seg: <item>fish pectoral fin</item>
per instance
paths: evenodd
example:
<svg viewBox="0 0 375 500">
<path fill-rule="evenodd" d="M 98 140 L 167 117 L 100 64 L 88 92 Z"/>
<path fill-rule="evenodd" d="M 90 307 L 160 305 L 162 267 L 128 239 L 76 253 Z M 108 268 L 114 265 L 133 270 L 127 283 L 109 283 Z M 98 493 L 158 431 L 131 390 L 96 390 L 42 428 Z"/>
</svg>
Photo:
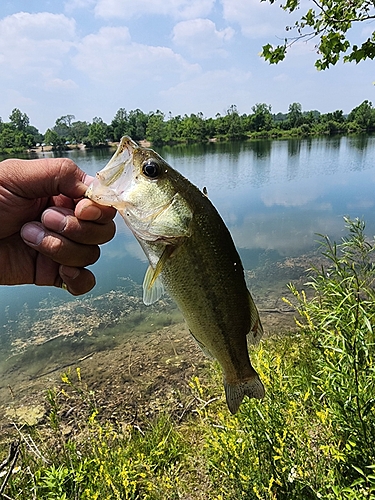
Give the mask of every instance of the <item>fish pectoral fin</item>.
<svg viewBox="0 0 375 500">
<path fill-rule="evenodd" d="M 249 380 L 235 384 L 228 384 L 224 379 L 224 385 L 227 405 L 231 413 L 236 414 L 245 395 L 251 398 L 262 399 L 265 394 L 264 387 L 257 373 Z"/>
<path fill-rule="evenodd" d="M 164 250 L 155 267 L 149 266 L 146 272 L 143 283 L 143 301 L 145 305 L 149 305 L 159 300 L 164 293 L 164 287 L 160 275 L 167 260 L 172 257 L 173 254 L 176 249 L 173 245 L 167 245 Z"/>
<path fill-rule="evenodd" d="M 191 335 L 199 347 L 205 355 L 209 358 L 214 359 L 214 357 L 210 352 L 206 346 L 199 340 L 196 337 L 190 329 L 189 330 L 189 331 Z"/>
<path fill-rule="evenodd" d="M 248 293 L 248 298 L 250 305 L 250 315 L 251 319 L 250 330 L 247 335 L 251 344 L 257 344 L 263 335 L 263 329 L 257 308 L 249 291 Z"/>
<path fill-rule="evenodd" d="M 154 269 L 150 265 L 146 272 L 143 282 L 143 301 L 145 305 L 150 305 L 160 299 L 164 293 L 164 287 L 160 277 L 156 274 Z"/>
</svg>

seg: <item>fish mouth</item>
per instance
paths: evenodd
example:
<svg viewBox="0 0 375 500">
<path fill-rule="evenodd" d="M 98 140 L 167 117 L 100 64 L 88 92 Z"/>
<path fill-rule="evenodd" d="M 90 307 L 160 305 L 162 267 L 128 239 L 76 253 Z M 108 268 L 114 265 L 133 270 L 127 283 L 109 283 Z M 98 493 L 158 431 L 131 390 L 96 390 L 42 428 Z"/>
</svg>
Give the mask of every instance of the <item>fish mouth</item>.
<svg viewBox="0 0 375 500">
<path fill-rule="evenodd" d="M 121 140 L 115 153 L 106 166 L 101 171 L 97 173 L 97 177 L 104 186 L 109 186 L 113 187 L 124 173 L 126 174 L 127 167 L 132 166 L 132 162 L 134 150 L 138 148 L 137 144 L 129 137 L 125 136 Z"/>
<path fill-rule="evenodd" d="M 103 205 L 116 205 L 122 201 L 122 195 L 129 187 L 132 181 L 133 165 L 133 154 L 135 149 L 138 148 L 137 144 L 125 135 L 121 140 L 115 153 L 106 166 L 102 170 L 97 173 L 95 178 L 86 191 L 85 196 Z"/>
</svg>

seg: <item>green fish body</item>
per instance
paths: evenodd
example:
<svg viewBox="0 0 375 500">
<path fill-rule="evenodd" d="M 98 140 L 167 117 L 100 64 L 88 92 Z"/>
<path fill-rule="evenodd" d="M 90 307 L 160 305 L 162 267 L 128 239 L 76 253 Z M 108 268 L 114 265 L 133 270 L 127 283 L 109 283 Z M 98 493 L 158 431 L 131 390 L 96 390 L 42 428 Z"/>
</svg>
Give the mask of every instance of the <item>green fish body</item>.
<svg viewBox="0 0 375 500">
<path fill-rule="evenodd" d="M 150 263 L 143 284 L 143 299 L 147 305 L 159 300 L 165 288 L 178 305 L 193 336 L 205 353 L 217 359 L 223 370 L 225 391 L 228 408 L 233 414 L 237 412 L 244 395 L 261 399 L 264 395 L 264 388 L 250 361 L 247 344 L 247 336 L 252 343 L 258 341 L 263 332 L 257 309 L 246 286 L 242 264 L 230 234 L 221 217 L 206 195 L 170 166 L 153 150 L 140 147 L 129 138 L 124 136 L 115 154 L 106 167 L 99 173 L 87 192 L 87 196 L 98 203 L 115 207 L 119 212 L 139 242 Z"/>
</svg>

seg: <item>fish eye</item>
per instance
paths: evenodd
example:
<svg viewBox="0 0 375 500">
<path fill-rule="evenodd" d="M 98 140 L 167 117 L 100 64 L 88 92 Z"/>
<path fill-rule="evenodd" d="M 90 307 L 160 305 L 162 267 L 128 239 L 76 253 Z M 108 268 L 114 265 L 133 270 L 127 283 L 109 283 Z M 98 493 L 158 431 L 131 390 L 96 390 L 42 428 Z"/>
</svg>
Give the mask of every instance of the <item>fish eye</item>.
<svg viewBox="0 0 375 500">
<path fill-rule="evenodd" d="M 142 169 L 145 176 L 151 178 L 156 178 L 159 174 L 159 166 L 155 161 L 150 159 L 145 162 Z"/>
</svg>

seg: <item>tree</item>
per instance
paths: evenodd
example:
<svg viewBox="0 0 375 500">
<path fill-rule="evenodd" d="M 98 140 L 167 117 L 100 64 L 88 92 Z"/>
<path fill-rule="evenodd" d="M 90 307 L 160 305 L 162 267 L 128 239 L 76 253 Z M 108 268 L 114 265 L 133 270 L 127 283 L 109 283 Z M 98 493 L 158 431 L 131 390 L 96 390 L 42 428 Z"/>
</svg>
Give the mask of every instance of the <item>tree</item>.
<svg viewBox="0 0 375 500">
<path fill-rule="evenodd" d="M 103 122 L 102 118 L 95 117 L 92 124 L 90 125 L 89 129 L 88 142 L 94 147 L 101 146 L 107 143 L 107 139 L 108 125 Z"/>
<path fill-rule="evenodd" d="M 71 142 L 75 144 L 79 144 L 85 142 L 88 136 L 89 132 L 89 123 L 85 121 L 76 121 L 71 124 L 68 137 Z"/>
<path fill-rule="evenodd" d="M 166 122 L 165 121 L 164 132 L 164 138 L 166 143 L 172 143 L 178 141 L 180 137 L 181 129 L 181 121 L 182 119 L 180 115 L 173 117 L 170 111 L 168 117 L 168 118 Z"/>
<path fill-rule="evenodd" d="M 15 128 L 19 131 L 25 131 L 27 126 L 29 125 L 29 119 L 27 115 L 28 114 L 23 113 L 17 108 L 15 108 L 9 117 L 10 123 L 15 126 Z"/>
<path fill-rule="evenodd" d="M 366 100 L 358 106 L 352 110 L 348 116 L 348 122 L 355 122 L 360 129 L 364 131 L 371 132 L 375 127 L 375 110 L 372 106 L 372 103 Z"/>
<path fill-rule="evenodd" d="M 149 116 L 139 109 L 129 111 L 128 117 L 129 123 L 131 130 L 131 136 L 136 140 L 143 140 L 146 136 L 146 132 Z"/>
<path fill-rule="evenodd" d="M 61 150 L 65 149 L 65 142 L 66 144 L 65 138 L 59 135 L 55 130 L 51 129 L 47 129 L 46 133 L 45 134 L 45 143 L 51 145 L 53 150 Z"/>
<path fill-rule="evenodd" d="M 25 132 L 28 137 L 28 141 L 32 143 L 31 145 L 36 145 L 34 144 L 39 143 L 43 142 L 43 136 L 36 127 L 32 126 L 33 125 L 28 125 L 26 128 Z"/>
<path fill-rule="evenodd" d="M 132 136 L 132 131 L 128 120 L 129 116 L 125 108 L 120 108 L 116 113 L 111 123 L 112 136 L 114 141 L 120 141 L 121 137 L 125 135 Z"/>
<path fill-rule="evenodd" d="M 164 120 L 164 114 L 159 110 L 155 111 L 157 112 L 150 113 L 148 120 L 146 131 L 146 139 L 155 144 L 162 144 L 164 141 L 164 129 L 165 125 Z"/>
<path fill-rule="evenodd" d="M 206 130 L 204 116 L 202 112 L 195 114 L 191 113 L 190 116 L 185 114 L 181 121 L 180 127 L 181 133 L 181 139 L 189 143 L 198 142 L 202 142 L 207 140 L 207 132 Z"/>
<path fill-rule="evenodd" d="M 75 116 L 73 115 L 64 115 L 56 120 L 55 125 L 53 129 L 58 135 L 68 141 L 70 134 L 72 122 L 75 118 Z"/>
<path fill-rule="evenodd" d="M 289 105 L 288 112 L 288 120 L 290 128 L 294 128 L 299 126 L 302 124 L 303 120 L 302 107 L 300 103 L 293 103 Z"/>
<path fill-rule="evenodd" d="M 226 124 L 227 131 L 226 132 L 229 138 L 236 140 L 243 138 L 245 134 L 244 135 L 243 121 L 240 116 L 237 109 L 236 105 L 232 105 L 226 110 L 226 115 L 224 119 Z"/>
<path fill-rule="evenodd" d="M 272 127 L 272 123 L 271 106 L 264 103 L 258 103 L 251 107 L 254 114 L 251 117 L 251 121 L 250 125 L 252 130 L 258 131 L 270 130 Z"/>
<path fill-rule="evenodd" d="M 358 63 L 364 59 L 375 59 L 375 31 L 359 45 L 353 44 L 349 39 L 351 27 L 356 23 L 375 19 L 375 5 L 373 0 L 309 0 L 312 4 L 311 8 L 295 22 L 293 26 L 287 26 L 285 30 L 291 34 L 294 30 L 295 35 L 285 38 L 284 43 L 275 47 L 270 44 L 263 46 L 262 56 L 271 63 L 278 63 L 284 59 L 289 48 L 297 41 L 303 39 L 308 40 L 317 38 L 317 50 L 320 57 L 315 64 L 318 70 L 323 70 L 337 63 L 341 58 L 346 62 L 354 61 Z M 280 6 L 291 14 L 301 8 L 301 0 L 285 0 Z M 269 0 L 272 5 L 277 0 Z M 302 7 L 306 6 L 303 1 Z"/>
</svg>

